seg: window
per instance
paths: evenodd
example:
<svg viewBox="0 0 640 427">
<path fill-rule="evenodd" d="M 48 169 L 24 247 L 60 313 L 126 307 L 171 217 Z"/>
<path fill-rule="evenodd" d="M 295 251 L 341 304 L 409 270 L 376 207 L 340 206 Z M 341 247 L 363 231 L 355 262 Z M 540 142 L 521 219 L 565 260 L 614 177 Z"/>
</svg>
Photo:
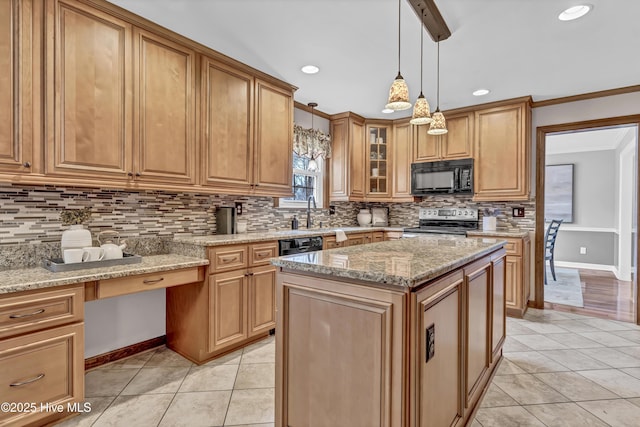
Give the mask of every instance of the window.
<svg viewBox="0 0 640 427">
<path fill-rule="evenodd" d="M 319 208 L 323 202 L 322 197 L 323 193 L 322 188 L 323 180 L 324 162 L 322 158 L 316 159 L 318 167 L 315 171 L 307 170 L 310 158 L 299 156 L 294 151 L 293 156 L 293 197 L 280 199 L 280 207 L 291 208 L 306 208 L 308 197 L 313 195 Z"/>
</svg>

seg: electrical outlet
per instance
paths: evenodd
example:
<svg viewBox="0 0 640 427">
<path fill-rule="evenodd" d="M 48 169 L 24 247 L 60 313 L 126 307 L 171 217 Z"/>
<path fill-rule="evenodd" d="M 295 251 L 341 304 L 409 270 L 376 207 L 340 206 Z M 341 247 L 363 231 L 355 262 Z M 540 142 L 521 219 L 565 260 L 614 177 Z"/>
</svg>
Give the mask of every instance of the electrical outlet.
<svg viewBox="0 0 640 427">
<path fill-rule="evenodd" d="M 514 207 L 512 212 L 512 216 L 515 217 L 524 217 L 525 215 L 525 209 L 522 207 Z"/>
<path fill-rule="evenodd" d="M 336 214 L 336 207 L 334 205 L 330 205 L 329 208 L 329 215 L 333 215 Z"/>
<path fill-rule="evenodd" d="M 242 215 L 243 211 L 243 206 L 241 202 L 235 202 L 236 213 L 238 216 Z"/>
<path fill-rule="evenodd" d="M 425 331 L 425 363 L 427 362 L 435 356 L 435 324 L 431 324 Z"/>
<path fill-rule="evenodd" d="M 585 247 L 580 247 L 580 254 L 583 255 L 587 254 L 587 248 Z"/>
</svg>

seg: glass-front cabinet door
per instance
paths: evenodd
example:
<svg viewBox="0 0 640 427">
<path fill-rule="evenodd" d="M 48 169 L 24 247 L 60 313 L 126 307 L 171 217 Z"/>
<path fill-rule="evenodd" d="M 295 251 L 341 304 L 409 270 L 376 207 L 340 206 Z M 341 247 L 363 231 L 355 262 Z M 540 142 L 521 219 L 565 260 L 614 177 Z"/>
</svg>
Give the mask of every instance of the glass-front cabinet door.
<svg viewBox="0 0 640 427">
<path fill-rule="evenodd" d="M 368 166 L 366 170 L 367 178 L 367 198 L 389 198 L 391 186 L 390 180 L 391 172 L 390 170 L 391 164 L 388 157 L 392 150 L 388 148 L 390 143 L 391 131 L 388 126 L 383 126 L 369 125 L 367 128 L 367 152 L 366 159 Z"/>
</svg>

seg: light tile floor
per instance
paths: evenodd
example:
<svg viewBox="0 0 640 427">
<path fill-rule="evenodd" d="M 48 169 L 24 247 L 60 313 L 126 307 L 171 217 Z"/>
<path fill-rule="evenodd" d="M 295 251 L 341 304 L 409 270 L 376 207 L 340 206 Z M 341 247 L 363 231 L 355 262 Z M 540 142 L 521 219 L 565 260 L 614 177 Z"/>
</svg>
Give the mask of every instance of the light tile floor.
<svg viewBox="0 0 640 427">
<path fill-rule="evenodd" d="M 569 313 L 530 309 L 524 319 L 508 319 L 504 358 L 481 404 L 471 427 L 547 426 L 584 427 L 592 426 L 640 427 L 640 327 L 632 324 L 600 319 Z M 92 404 L 92 411 L 67 421 L 59 426 L 157 426 L 166 427 L 191 426 L 244 426 L 265 427 L 274 425 L 274 337 L 269 338 L 202 366 L 197 366 L 166 348 L 156 349 L 91 371 L 86 374 L 86 400 Z"/>
</svg>

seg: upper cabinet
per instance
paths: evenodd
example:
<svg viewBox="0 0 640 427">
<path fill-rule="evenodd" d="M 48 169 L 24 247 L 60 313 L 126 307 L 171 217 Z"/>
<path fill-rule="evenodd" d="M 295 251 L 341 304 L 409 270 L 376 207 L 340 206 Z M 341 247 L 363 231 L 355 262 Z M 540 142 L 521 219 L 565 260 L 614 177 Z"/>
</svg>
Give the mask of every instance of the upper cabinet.
<svg viewBox="0 0 640 427">
<path fill-rule="evenodd" d="M 393 140 L 391 162 L 392 177 L 391 182 L 392 187 L 391 195 L 393 201 L 398 202 L 404 201 L 413 202 L 413 196 L 411 196 L 411 170 L 410 166 L 412 161 L 412 135 L 416 128 L 421 127 L 411 125 L 408 120 L 394 122 L 393 127 Z"/>
<path fill-rule="evenodd" d="M 369 163 L 365 163 L 366 148 L 365 143 L 365 126 L 363 118 L 352 113 L 343 113 L 331 121 L 332 149 L 332 155 L 329 161 L 329 178 L 330 188 L 329 195 L 331 201 L 363 201 L 365 197 L 365 167 Z"/>
<path fill-rule="evenodd" d="M 134 35 L 134 145 L 135 149 L 134 162 L 135 181 L 154 181 L 189 184 L 195 183 L 196 173 L 195 156 L 196 152 L 195 129 L 195 52 L 179 44 L 147 31 L 136 29 Z"/>
<path fill-rule="evenodd" d="M 529 199 L 530 183 L 529 169 L 530 157 L 530 102 L 526 101 L 474 111 L 476 121 L 474 156 L 474 201 L 498 201 L 525 200 Z"/>
<path fill-rule="evenodd" d="M 253 88 L 254 80 L 251 75 L 209 58 L 203 56 L 201 68 L 201 112 L 202 116 L 201 139 L 203 174 L 202 185 L 210 186 L 228 192 L 245 192 L 251 190 L 253 175 L 252 155 L 253 151 Z"/>
<path fill-rule="evenodd" d="M 291 194 L 292 183 L 293 117 L 293 96 L 292 91 L 255 78 L 250 74 L 210 58 L 203 57 L 201 68 L 201 112 L 202 116 L 201 141 L 203 172 L 201 184 L 224 193 L 235 194 L 261 194 L 273 196 L 287 196 Z"/>
<path fill-rule="evenodd" d="M 253 182 L 255 194 L 261 194 L 273 196 L 292 196 L 292 189 L 293 169 L 292 165 L 293 147 L 293 94 L 291 90 L 282 88 L 262 80 L 256 79 L 255 89 L 256 99 L 255 123 L 254 176 Z"/>
<path fill-rule="evenodd" d="M 414 149 L 413 162 L 420 162 L 444 160 L 449 160 L 472 157 L 473 153 L 474 123 L 474 112 L 450 114 L 445 114 L 448 133 L 443 135 L 430 135 L 426 132 L 430 129 L 428 125 L 420 126 L 415 126 L 414 139 Z"/>
<path fill-rule="evenodd" d="M 366 177 L 366 196 L 368 200 L 381 199 L 389 199 L 391 194 L 391 160 L 390 158 L 391 150 L 388 148 L 393 146 L 391 141 L 392 127 L 379 124 L 367 125 L 367 133 L 365 160 L 367 166 L 365 171 Z"/>
<path fill-rule="evenodd" d="M 46 128 L 46 172 L 54 175 L 125 179 L 133 173 L 132 144 L 132 69 L 131 64 L 132 26 L 124 21 L 78 2 L 57 0 L 47 2 L 47 48 L 46 105 L 47 109 Z"/>
<path fill-rule="evenodd" d="M 33 169 L 33 101 L 32 97 L 34 46 L 33 33 L 33 3 L 28 0 L 3 0 L 0 4 L 0 172 L 7 172 L 13 174 L 18 174 L 30 173 Z"/>
</svg>

